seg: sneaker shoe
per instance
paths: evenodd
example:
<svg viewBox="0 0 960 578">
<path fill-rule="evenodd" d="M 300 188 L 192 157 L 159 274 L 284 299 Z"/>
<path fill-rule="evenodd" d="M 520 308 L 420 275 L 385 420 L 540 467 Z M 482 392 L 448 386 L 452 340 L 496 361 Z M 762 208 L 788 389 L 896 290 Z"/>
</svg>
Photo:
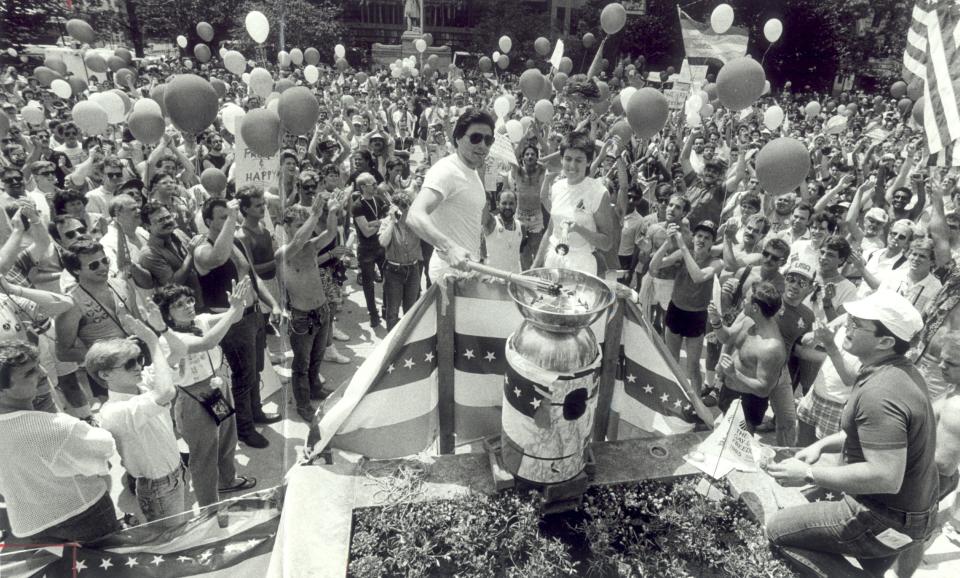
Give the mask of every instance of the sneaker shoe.
<svg viewBox="0 0 960 578">
<path fill-rule="evenodd" d="M 334 327 L 331 333 L 334 340 L 343 341 L 349 341 L 350 337 L 344 332 L 338 328 Z"/>
<path fill-rule="evenodd" d="M 279 422 L 283 419 L 282 415 L 278 413 L 262 413 L 254 415 L 254 423 L 260 424 L 267 425 Z"/>
<path fill-rule="evenodd" d="M 381 318 L 379 316 L 377 317 L 371 317 L 370 322 L 370 327 L 373 328 L 377 328 L 381 326 L 382 322 Z"/>
<path fill-rule="evenodd" d="M 238 437 L 239 441 L 250 447 L 260 449 L 268 447 L 269 441 L 262 435 L 259 432 L 253 431 Z"/>
<path fill-rule="evenodd" d="M 762 433 L 774 432 L 776 429 L 776 422 L 775 418 L 773 419 L 764 419 L 762 423 L 755 428 L 755 432 Z"/>
<path fill-rule="evenodd" d="M 350 359 L 336 350 L 335 344 L 327 347 L 326 351 L 325 351 L 323 360 L 335 363 L 342 364 L 350 364 Z"/>
</svg>

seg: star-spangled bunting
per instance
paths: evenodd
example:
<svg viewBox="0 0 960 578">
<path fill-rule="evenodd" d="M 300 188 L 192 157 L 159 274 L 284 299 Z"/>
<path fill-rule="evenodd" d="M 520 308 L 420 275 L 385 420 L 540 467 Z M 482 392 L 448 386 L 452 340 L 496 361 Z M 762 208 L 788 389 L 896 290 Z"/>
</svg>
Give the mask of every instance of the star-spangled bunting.
<svg viewBox="0 0 960 578">
<path fill-rule="evenodd" d="M 546 398 L 541 394 L 539 386 L 534 382 L 525 378 L 508 366 L 504 383 L 505 397 L 510 406 L 527 417 L 533 418 L 535 413 Z"/>
<path fill-rule="evenodd" d="M 373 385 L 370 391 L 378 391 L 401 386 L 427 378 L 437 367 L 437 360 L 436 355 L 437 341 L 435 335 L 426 339 L 407 343 L 398 349 L 395 354 L 383 368 L 381 376 Z"/>
<path fill-rule="evenodd" d="M 494 374 L 501 375 L 505 372 L 506 366 L 505 356 L 506 338 L 482 337 L 456 333 L 454 337 L 457 355 L 454 362 L 455 369 L 466 373 L 483 374 Z"/>
<path fill-rule="evenodd" d="M 625 355 L 623 361 L 623 384 L 626 395 L 655 411 L 662 414 L 680 418 L 690 423 L 699 421 L 687 397 L 677 383 L 654 372 L 637 363 Z"/>
</svg>

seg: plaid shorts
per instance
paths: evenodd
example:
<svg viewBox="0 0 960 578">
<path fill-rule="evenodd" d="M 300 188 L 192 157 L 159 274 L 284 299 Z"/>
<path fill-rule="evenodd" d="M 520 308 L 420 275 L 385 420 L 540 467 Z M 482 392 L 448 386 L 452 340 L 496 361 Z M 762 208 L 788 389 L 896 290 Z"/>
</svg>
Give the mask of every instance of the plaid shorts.
<svg viewBox="0 0 960 578">
<path fill-rule="evenodd" d="M 817 394 L 815 388 L 811 388 L 809 392 L 803 397 L 797 409 L 798 419 L 815 427 L 815 432 L 818 440 L 839 431 L 844 404 L 823 397 Z"/>
</svg>

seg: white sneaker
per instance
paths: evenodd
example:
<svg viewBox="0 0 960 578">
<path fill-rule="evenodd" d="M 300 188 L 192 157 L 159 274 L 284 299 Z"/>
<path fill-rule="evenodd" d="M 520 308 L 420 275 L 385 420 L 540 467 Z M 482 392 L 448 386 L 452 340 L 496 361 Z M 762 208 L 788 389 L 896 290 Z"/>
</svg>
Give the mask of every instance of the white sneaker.
<svg viewBox="0 0 960 578">
<path fill-rule="evenodd" d="M 350 337 L 344 332 L 335 326 L 334 326 L 331 333 L 334 340 L 343 341 L 349 341 Z"/>
<path fill-rule="evenodd" d="M 335 345 L 332 345 L 327 347 L 326 351 L 325 351 L 323 360 L 335 363 L 342 364 L 346 364 L 350 363 L 350 359 L 343 355 L 338 352 Z"/>
</svg>

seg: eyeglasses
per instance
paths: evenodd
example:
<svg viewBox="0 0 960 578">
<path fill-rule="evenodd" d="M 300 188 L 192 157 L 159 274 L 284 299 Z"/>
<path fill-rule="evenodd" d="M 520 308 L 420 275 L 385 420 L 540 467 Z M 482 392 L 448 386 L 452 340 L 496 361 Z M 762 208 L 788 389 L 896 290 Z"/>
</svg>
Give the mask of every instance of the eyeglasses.
<svg viewBox="0 0 960 578">
<path fill-rule="evenodd" d="M 139 355 L 136 357 L 127 359 L 122 365 L 115 368 L 116 369 L 122 368 L 127 371 L 132 371 L 137 368 L 143 368 L 145 361 L 144 355 Z"/>
<path fill-rule="evenodd" d="M 873 329 L 875 333 L 875 329 L 861 324 L 853 317 L 848 317 L 846 324 L 847 332 L 853 332 L 861 330 L 869 330 Z"/>
<path fill-rule="evenodd" d="M 909 238 L 909 235 L 903 233 L 899 233 L 891 232 L 888 236 L 894 238 L 901 240 L 905 240 Z"/>
<path fill-rule="evenodd" d="M 482 142 L 488 147 L 492 146 L 495 140 L 494 135 L 487 135 L 480 133 L 472 133 L 468 136 L 470 144 L 477 145 Z"/>
<path fill-rule="evenodd" d="M 78 227 L 76 229 L 64 232 L 63 237 L 69 240 L 72 240 L 80 236 L 86 235 L 87 231 L 86 227 Z"/>
<path fill-rule="evenodd" d="M 114 179 L 119 178 L 123 176 L 123 172 L 109 172 L 105 173 L 105 176 L 111 179 Z"/>
<path fill-rule="evenodd" d="M 23 183 L 23 177 L 21 176 L 11 176 L 9 177 L 5 177 L 4 176 L 3 181 L 7 183 Z"/>
<path fill-rule="evenodd" d="M 47 171 L 40 171 L 35 173 L 37 176 L 50 177 L 54 176 L 56 171 L 50 170 Z"/>
<path fill-rule="evenodd" d="M 90 262 L 87 266 L 88 270 L 93 271 L 97 271 L 101 266 L 108 267 L 110 263 L 109 257 L 104 256 L 103 258 Z"/>
<path fill-rule="evenodd" d="M 71 131 L 67 132 L 64 132 L 64 137 L 67 138 L 71 137 L 75 137 L 79 136 L 79 133 Z"/>
<path fill-rule="evenodd" d="M 764 259 L 768 259 L 776 261 L 780 261 L 784 258 L 780 255 L 776 254 L 766 250 L 762 250 L 761 254 Z"/>
<path fill-rule="evenodd" d="M 797 275 L 786 275 L 785 278 L 785 282 L 797 285 L 802 288 L 806 288 L 810 286 L 811 282 L 807 279 L 804 278 Z"/>
</svg>

